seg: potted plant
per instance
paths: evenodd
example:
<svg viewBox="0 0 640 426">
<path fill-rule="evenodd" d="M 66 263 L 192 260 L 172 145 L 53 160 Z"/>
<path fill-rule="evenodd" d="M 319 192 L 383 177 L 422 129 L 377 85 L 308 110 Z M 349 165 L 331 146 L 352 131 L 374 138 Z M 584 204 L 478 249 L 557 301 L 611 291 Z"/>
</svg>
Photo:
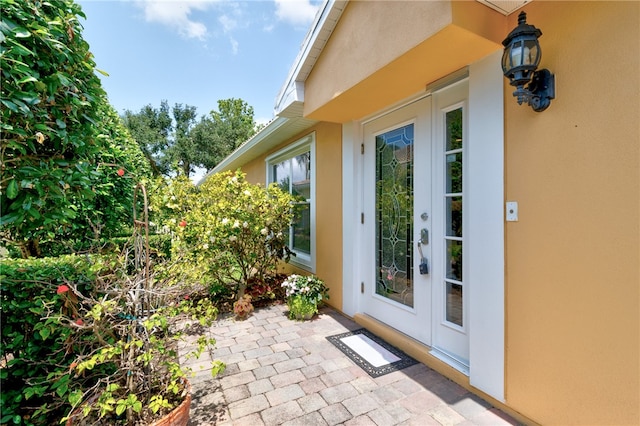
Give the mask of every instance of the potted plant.
<svg viewBox="0 0 640 426">
<path fill-rule="evenodd" d="M 318 306 L 324 300 L 329 298 L 328 289 L 324 284 L 323 280 L 314 275 L 306 276 L 294 274 L 288 277 L 281 285 L 285 290 L 287 304 L 289 308 L 289 318 L 299 320 L 309 319 L 318 313 Z"/>
<path fill-rule="evenodd" d="M 173 282 L 167 277 L 161 279 L 154 274 L 147 276 L 143 268 L 132 276 L 121 270 L 100 278 L 93 289 L 83 291 L 71 284 L 58 286 L 57 295 L 64 300 L 62 312 L 49 314 L 47 320 L 74 329 L 67 342 L 67 350 L 77 356 L 63 379 L 70 390 L 68 397 L 71 406 L 68 416 L 63 419 L 68 425 L 89 424 L 120 424 L 125 425 L 150 424 L 168 416 L 172 418 L 172 425 L 187 424 L 190 400 L 189 369 L 183 364 L 186 359 L 199 356 L 214 344 L 214 340 L 202 335 L 185 346 L 181 343 L 187 334 L 189 325 L 209 326 L 216 317 L 217 311 L 209 299 L 193 297 L 193 288 L 185 292 L 185 286 Z M 213 360 L 211 372 L 214 376 L 224 370 L 224 364 Z M 182 423 L 175 422 L 175 418 L 182 418 Z"/>
</svg>

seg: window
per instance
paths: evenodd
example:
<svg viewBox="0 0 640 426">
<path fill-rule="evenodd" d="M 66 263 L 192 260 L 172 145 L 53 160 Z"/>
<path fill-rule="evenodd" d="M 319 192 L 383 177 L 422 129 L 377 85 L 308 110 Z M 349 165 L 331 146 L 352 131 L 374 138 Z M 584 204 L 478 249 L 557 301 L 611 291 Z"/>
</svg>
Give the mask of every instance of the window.
<svg viewBox="0 0 640 426">
<path fill-rule="evenodd" d="M 315 135 L 311 134 L 267 158 L 267 183 L 276 183 L 284 190 L 296 196 L 296 215 L 288 233 L 289 247 L 295 254 L 291 259 L 291 263 L 313 272 L 315 260 L 315 158 L 314 148 Z"/>
</svg>

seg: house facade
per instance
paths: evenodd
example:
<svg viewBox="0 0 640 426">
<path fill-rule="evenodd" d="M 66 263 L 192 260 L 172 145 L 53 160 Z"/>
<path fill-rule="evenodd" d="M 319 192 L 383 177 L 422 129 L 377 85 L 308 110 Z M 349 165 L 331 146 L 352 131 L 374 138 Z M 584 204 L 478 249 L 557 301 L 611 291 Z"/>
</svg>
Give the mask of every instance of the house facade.
<svg viewBox="0 0 640 426">
<path fill-rule="evenodd" d="M 213 172 L 242 168 L 251 182 L 286 184 L 299 198 L 305 212 L 290 230 L 290 245 L 297 254 L 288 268 L 322 277 L 330 289 L 330 305 L 411 355 L 529 424 L 640 424 L 640 1 L 336 1 L 325 1 L 277 98 L 274 120 L 227 158 Z M 528 23 L 540 28 L 541 65 L 555 75 L 555 98 L 544 112 L 517 103 L 502 70 L 503 40 L 517 24 L 520 11 L 526 11 Z"/>
</svg>

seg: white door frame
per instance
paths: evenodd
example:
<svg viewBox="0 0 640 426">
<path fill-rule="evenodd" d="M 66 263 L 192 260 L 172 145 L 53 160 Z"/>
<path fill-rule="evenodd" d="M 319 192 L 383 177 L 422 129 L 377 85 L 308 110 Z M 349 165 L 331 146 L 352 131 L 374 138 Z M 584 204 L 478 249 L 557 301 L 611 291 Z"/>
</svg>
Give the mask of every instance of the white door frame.
<svg viewBox="0 0 640 426">
<path fill-rule="evenodd" d="M 465 211 L 469 216 L 467 252 L 466 263 L 474 286 L 469 296 L 469 316 L 473 324 L 469 337 L 469 372 L 470 384 L 498 400 L 504 401 L 505 357 L 505 314 L 504 288 L 505 284 L 504 249 L 504 83 L 501 68 L 501 49 L 469 66 L 469 145 L 468 149 L 469 179 Z M 358 243 L 362 237 L 363 228 L 360 222 L 363 205 L 362 193 L 359 189 L 363 163 L 360 153 L 362 136 L 361 122 L 355 121 L 343 124 L 342 143 L 343 174 L 342 187 L 343 223 L 343 312 L 352 316 L 362 311 L 359 305 L 361 278 L 358 266 L 363 254 Z"/>
</svg>

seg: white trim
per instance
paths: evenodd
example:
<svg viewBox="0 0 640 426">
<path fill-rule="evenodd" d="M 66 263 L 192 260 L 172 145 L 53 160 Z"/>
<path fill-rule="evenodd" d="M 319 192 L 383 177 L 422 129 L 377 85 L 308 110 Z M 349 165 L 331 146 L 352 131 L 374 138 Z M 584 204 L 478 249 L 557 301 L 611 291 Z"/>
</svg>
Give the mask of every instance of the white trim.
<svg viewBox="0 0 640 426">
<path fill-rule="evenodd" d="M 347 1 L 339 0 L 326 0 L 319 8 L 313 23 L 304 40 L 300 50 L 296 58 L 285 82 L 277 96 L 274 111 L 275 115 L 279 115 L 288 108 L 290 104 L 297 102 L 304 102 L 304 83 L 313 68 L 329 38 L 338 22 L 346 6 Z"/>
<path fill-rule="evenodd" d="M 470 283 L 470 384 L 499 400 L 504 401 L 505 343 L 504 260 L 504 145 L 503 76 L 501 70 L 501 50 L 493 54 L 471 65 L 469 85 L 469 136 L 468 151 L 469 177 L 467 183 L 465 212 L 470 220 L 466 235 L 468 276 L 474 281 Z"/>
<path fill-rule="evenodd" d="M 204 176 L 198 184 L 202 183 L 211 175 L 218 172 L 224 171 L 231 163 L 245 155 L 261 142 L 266 137 L 270 135 L 275 134 L 278 129 L 289 121 L 287 118 L 278 117 L 271 121 L 259 132 L 244 143 L 222 161 L 214 168 Z"/>
<path fill-rule="evenodd" d="M 360 215 L 363 211 L 363 202 L 361 189 L 363 156 L 360 149 L 360 142 L 362 138 L 362 127 L 359 122 L 343 123 L 342 130 L 342 191 L 343 267 L 342 276 L 343 304 L 342 309 L 345 314 L 352 316 L 362 311 L 360 292 L 361 273 L 360 268 L 361 251 L 359 242 L 362 237 L 363 227 L 360 221 Z"/>
<path fill-rule="evenodd" d="M 309 150 L 309 147 L 315 143 L 315 132 L 311 132 L 295 142 L 266 157 L 265 162 L 268 163 L 276 163 L 292 157 L 303 153 Z M 271 177 L 268 169 L 267 172 L 267 182 L 269 182 Z M 312 168 L 312 174 L 314 172 Z"/>
<path fill-rule="evenodd" d="M 310 173 L 310 239 L 310 253 L 308 257 L 299 253 L 297 256 L 292 256 L 289 263 L 315 274 L 316 268 L 316 205 L 317 201 L 316 192 L 316 171 L 315 132 L 311 132 L 295 142 L 272 154 L 265 159 L 266 171 L 266 179 L 267 185 L 273 182 L 271 166 L 275 164 L 303 153 L 309 151 L 310 155 L 311 168 Z"/>
<path fill-rule="evenodd" d="M 487 6 L 507 16 L 519 9 L 523 7 L 527 4 L 533 0 L 477 0 L 478 2 Z"/>
<path fill-rule="evenodd" d="M 451 357 L 457 361 L 448 363 L 468 376 L 469 370 L 469 337 L 474 321 L 469 315 L 469 287 L 473 285 L 467 264 L 469 235 L 468 231 L 470 223 L 466 205 L 468 190 L 467 182 L 473 178 L 469 173 L 468 147 L 469 143 L 469 101 L 468 78 L 456 72 L 458 79 L 452 78 L 448 86 L 440 85 L 433 91 L 433 167 L 432 175 L 435 184 L 432 208 L 432 219 L 433 296 L 432 313 L 433 317 L 432 348 Z M 446 227 L 446 197 L 454 194 L 462 197 L 463 213 L 462 237 L 447 236 Z M 463 325 L 459 326 L 446 320 L 446 283 L 461 285 L 463 290 Z M 463 180 L 462 193 L 446 193 L 446 156 L 452 153 L 462 153 Z M 446 123 L 447 114 L 458 109 L 462 110 L 462 128 L 463 144 L 461 149 L 447 150 L 446 145 L 447 128 Z M 462 243 L 463 268 L 461 281 L 447 278 L 447 241 L 458 241 Z"/>
</svg>

